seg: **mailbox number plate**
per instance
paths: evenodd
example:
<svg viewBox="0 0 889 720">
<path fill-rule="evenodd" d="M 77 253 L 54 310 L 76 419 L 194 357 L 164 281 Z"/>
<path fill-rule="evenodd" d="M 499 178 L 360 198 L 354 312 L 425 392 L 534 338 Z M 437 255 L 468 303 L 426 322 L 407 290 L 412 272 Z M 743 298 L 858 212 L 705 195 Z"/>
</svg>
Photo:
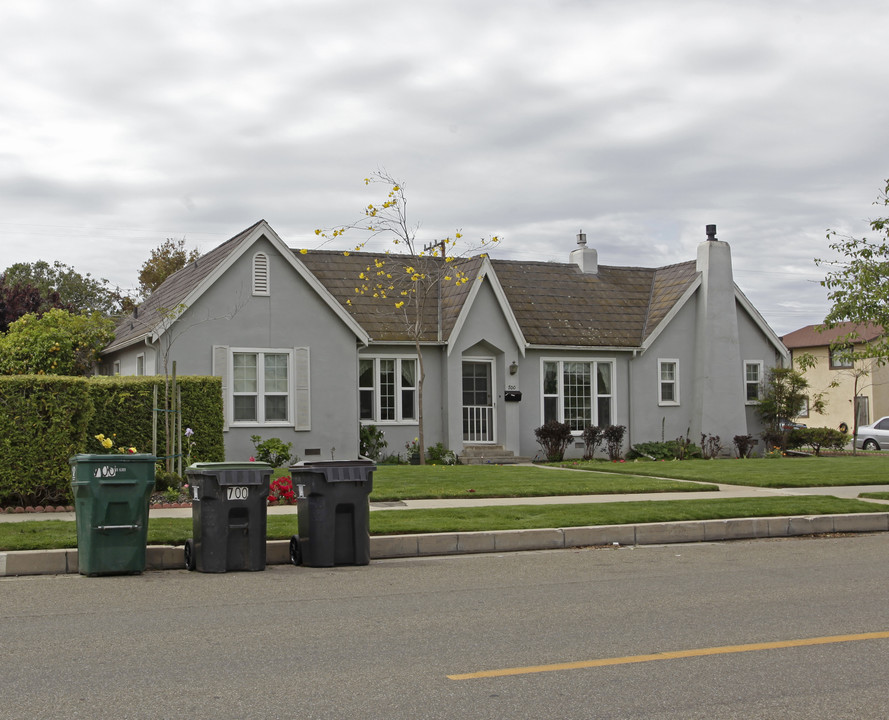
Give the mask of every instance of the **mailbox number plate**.
<svg viewBox="0 0 889 720">
<path fill-rule="evenodd" d="M 243 500 L 248 498 L 248 486 L 229 486 L 227 489 L 227 500 Z"/>
</svg>

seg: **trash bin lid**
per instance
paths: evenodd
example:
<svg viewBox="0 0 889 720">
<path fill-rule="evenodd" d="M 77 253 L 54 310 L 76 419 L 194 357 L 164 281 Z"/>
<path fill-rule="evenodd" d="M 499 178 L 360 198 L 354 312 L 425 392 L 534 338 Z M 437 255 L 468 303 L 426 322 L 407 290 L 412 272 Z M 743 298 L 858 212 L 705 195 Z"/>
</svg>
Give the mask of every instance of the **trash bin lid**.
<svg viewBox="0 0 889 720">
<path fill-rule="evenodd" d="M 325 461 L 302 461 L 291 467 L 292 468 L 316 467 L 320 468 L 327 467 L 371 466 L 375 466 L 374 460 L 365 460 L 359 459 L 357 460 Z"/>
<path fill-rule="evenodd" d="M 254 470 L 260 472 L 273 469 L 270 464 L 261 462 L 202 462 L 189 465 L 185 472 L 198 473 L 213 473 L 228 470 Z"/>
<path fill-rule="evenodd" d="M 147 453 L 137 453 L 133 454 L 125 453 L 114 453 L 112 454 L 80 454 L 69 457 L 69 465 L 73 465 L 79 463 L 106 463 L 112 460 L 116 463 L 138 462 L 142 463 L 147 462 L 153 463 L 157 461 L 157 457 Z"/>
</svg>

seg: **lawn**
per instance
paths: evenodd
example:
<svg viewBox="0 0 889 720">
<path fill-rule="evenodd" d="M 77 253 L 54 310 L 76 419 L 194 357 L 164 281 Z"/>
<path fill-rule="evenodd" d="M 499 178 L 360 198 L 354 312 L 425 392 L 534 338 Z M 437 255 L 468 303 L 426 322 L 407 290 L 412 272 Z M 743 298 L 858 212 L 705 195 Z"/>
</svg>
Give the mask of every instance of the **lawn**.
<svg viewBox="0 0 889 720">
<path fill-rule="evenodd" d="M 657 477 L 771 488 L 820 487 L 856 485 L 889 484 L 889 455 L 869 455 L 816 457 L 786 457 L 771 459 L 760 458 L 723 460 L 653 461 L 644 460 L 619 463 L 603 461 L 579 462 L 562 462 L 559 466 L 602 473 Z"/>
<path fill-rule="evenodd" d="M 469 466 L 445 466 L 441 465 L 411 466 L 380 465 L 373 475 L 373 490 L 369 500 L 373 502 L 394 501 L 408 499 L 480 498 L 485 497 L 536 497 L 569 495 L 715 491 L 717 486 L 675 481 L 663 478 L 564 472 L 544 467 L 483 465 Z"/>
<path fill-rule="evenodd" d="M 861 501 L 822 496 L 763 498 L 731 498 L 723 500 L 652 501 L 526 506 L 510 506 L 451 509 L 373 511 L 370 516 L 370 532 L 375 535 L 422 533 L 488 531 L 496 530 L 629 524 L 690 520 L 852 513 L 885 512 L 886 506 Z M 73 521 L 44 520 L 0 524 L 0 550 L 26 550 L 76 547 L 76 529 Z M 149 518 L 148 544 L 181 545 L 193 535 L 191 518 Z M 291 515 L 268 515 L 267 538 L 286 539 L 297 532 L 297 516 Z"/>
</svg>

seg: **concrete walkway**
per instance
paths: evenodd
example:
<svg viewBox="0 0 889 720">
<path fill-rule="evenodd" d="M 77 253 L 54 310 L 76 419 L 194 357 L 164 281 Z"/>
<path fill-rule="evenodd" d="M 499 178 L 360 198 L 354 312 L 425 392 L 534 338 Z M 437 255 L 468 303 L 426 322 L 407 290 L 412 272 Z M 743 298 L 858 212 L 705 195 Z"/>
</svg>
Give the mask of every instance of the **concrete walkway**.
<svg viewBox="0 0 889 720">
<path fill-rule="evenodd" d="M 490 506 L 509 506 L 656 501 L 745 498 L 818 495 L 854 499 L 864 492 L 889 492 L 889 484 L 879 485 L 839 486 L 804 488 L 763 488 L 718 484 L 719 491 L 550 496 L 539 497 L 419 499 L 385 502 L 370 502 L 371 511 L 448 508 L 468 508 Z M 50 513 L 0 513 L 0 522 L 14 522 L 52 520 L 75 521 L 75 512 L 54 512 Z M 190 518 L 192 514 L 191 508 L 172 509 L 150 509 L 150 517 Z M 296 514 L 296 505 L 286 506 L 275 506 L 268 508 L 268 515 Z M 876 503 L 889 505 L 889 500 L 867 500 Z"/>
</svg>

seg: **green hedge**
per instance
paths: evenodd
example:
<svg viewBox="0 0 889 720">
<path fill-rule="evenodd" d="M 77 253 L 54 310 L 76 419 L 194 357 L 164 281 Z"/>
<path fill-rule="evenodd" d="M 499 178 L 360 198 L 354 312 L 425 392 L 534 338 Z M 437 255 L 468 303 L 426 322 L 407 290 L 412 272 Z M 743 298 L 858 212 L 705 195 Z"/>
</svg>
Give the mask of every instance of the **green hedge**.
<svg viewBox="0 0 889 720">
<path fill-rule="evenodd" d="M 82 452 L 86 444 L 93 411 L 90 395 L 90 385 L 88 379 L 57 376 L 24 376 L 0 376 L 0 504 L 67 504 L 70 500 L 70 471 L 67 459 L 70 455 Z"/>
<path fill-rule="evenodd" d="M 71 503 L 69 456 L 80 453 L 115 452 L 117 447 L 134 447 L 140 452 L 152 452 L 153 389 L 157 384 L 162 405 L 164 377 L 109 377 L 75 378 L 55 376 L 0 376 L 0 505 L 67 504 Z M 186 376 L 178 378 L 182 400 L 182 427 L 193 429 L 191 461 L 224 461 L 223 416 L 220 378 Z M 164 415 L 158 415 L 158 455 L 164 455 Z M 116 448 L 105 451 L 95 438 L 98 433 L 113 439 Z"/>
<path fill-rule="evenodd" d="M 90 391 L 95 413 L 91 427 L 89 452 L 103 452 L 92 436 L 100 433 L 114 440 L 115 446 L 134 447 L 140 452 L 152 452 L 152 416 L 154 387 L 158 386 L 158 407 L 163 406 L 164 388 L 164 376 L 132 376 L 120 377 L 90 377 Z M 182 376 L 177 378 L 182 398 L 182 429 L 190 428 L 195 432 L 191 438 L 195 444 L 191 456 L 192 461 L 215 462 L 224 460 L 223 419 L 221 380 L 217 377 Z M 163 413 L 158 415 L 158 442 L 157 455 L 165 455 L 165 426 Z"/>
</svg>

